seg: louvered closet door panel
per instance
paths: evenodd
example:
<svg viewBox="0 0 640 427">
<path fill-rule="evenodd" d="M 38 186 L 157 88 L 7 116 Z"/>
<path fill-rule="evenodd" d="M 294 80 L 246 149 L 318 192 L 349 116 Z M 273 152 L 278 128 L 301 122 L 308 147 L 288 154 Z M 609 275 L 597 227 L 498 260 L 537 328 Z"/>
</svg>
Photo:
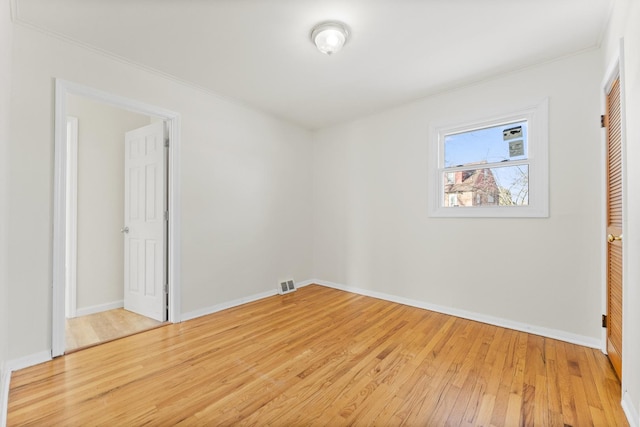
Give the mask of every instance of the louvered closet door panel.
<svg viewBox="0 0 640 427">
<path fill-rule="evenodd" d="M 621 125 L 620 82 L 618 78 L 613 84 L 610 92 L 607 96 L 607 113 L 606 117 L 607 135 L 607 232 L 608 236 L 622 236 L 623 214 L 622 183 L 622 148 Z M 622 360 L 622 239 L 611 241 L 610 237 L 607 246 L 607 290 L 608 298 L 607 305 L 608 309 L 607 340 L 607 349 L 609 357 L 617 374 L 621 379 Z"/>
</svg>

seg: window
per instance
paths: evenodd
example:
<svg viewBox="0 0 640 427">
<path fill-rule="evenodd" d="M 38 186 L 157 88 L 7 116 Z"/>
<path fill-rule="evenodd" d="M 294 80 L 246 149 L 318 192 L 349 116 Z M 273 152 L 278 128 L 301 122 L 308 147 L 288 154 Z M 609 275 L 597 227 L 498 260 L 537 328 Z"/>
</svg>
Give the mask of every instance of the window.
<svg viewBox="0 0 640 427">
<path fill-rule="evenodd" d="M 497 116 L 487 120 L 470 121 L 459 125 L 432 128 L 432 138 L 430 146 L 430 188 L 429 203 L 431 216 L 442 217 L 548 217 L 548 100 L 544 101 L 533 107 Z"/>
</svg>

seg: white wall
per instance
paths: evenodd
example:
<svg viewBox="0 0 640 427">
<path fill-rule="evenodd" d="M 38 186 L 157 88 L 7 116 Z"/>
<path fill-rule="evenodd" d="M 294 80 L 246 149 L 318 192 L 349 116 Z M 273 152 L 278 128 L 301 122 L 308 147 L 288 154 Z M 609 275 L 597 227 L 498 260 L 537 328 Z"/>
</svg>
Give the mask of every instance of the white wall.
<svg viewBox="0 0 640 427">
<path fill-rule="evenodd" d="M 79 310 L 123 301 L 124 250 L 123 239 L 120 230 L 123 226 L 124 208 L 124 136 L 125 132 L 150 124 L 150 117 L 117 108 L 79 96 L 68 95 L 67 113 L 78 118 L 78 154 L 77 263 L 77 306 Z"/>
<path fill-rule="evenodd" d="M 7 189 L 7 181 L 8 177 L 7 170 L 9 163 L 8 156 L 10 113 L 11 71 L 11 58 L 13 26 L 10 17 L 10 4 L 7 0 L 0 2 L 0 425 L 2 425 L 5 415 L 4 410 L 6 373 L 4 364 L 7 360 L 8 352 L 8 324 L 9 320 L 8 311 L 8 276 L 7 271 L 8 265 L 7 261 L 8 243 L 6 231 L 8 212 Z"/>
<path fill-rule="evenodd" d="M 11 301 L 8 311 L 0 305 L 0 363 L 50 349 L 51 319 L 51 248 L 53 152 L 53 78 L 59 77 L 182 113 L 182 312 L 190 312 L 271 289 L 281 277 L 316 278 L 375 291 L 562 331 L 594 341 L 600 338 L 601 289 L 600 136 L 596 118 L 601 113 L 599 92 L 604 66 L 613 57 L 618 37 L 626 36 L 627 118 L 640 116 L 638 40 L 639 2 L 618 0 L 604 51 L 587 53 L 432 97 L 347 124 L 318 132 L 314 138 L 306 131 L 250 109 L 21 26 L 11 29 L 7 1 L 0 11 L 0 124 L 0 171 L 8 171 L 8 205 L 1 197 L 2 227 L 8 223 L 8 234 L 0 248 L 1 273 L 0 278 L 0 304 Z M 548 96 L 550 100 L 550 219 L 434 219 L 426 217 L 428 131 L 431 124 Z M 626 259 L 638 259 L 640 239 L 633 231 L 639 226 L 640 192 L 636 190 L 640 160 L 640 124 L 630 119 L 627 125 L 627 194 Z M 626 304 L 624 342 L 625 361 L 640 360 L 639 296 L 640 265 L 627 262 L 625 292 Z M 640 406 L 640 367 L 627 361 L 624 366 L 624 387 L 635 412 Z M 11 87 L 12 129 L 8 134 L 7 93 Z M 13 68 L 7 67 L 13 38 Z M 7 318 L 13 323 L 7 341 Z M 7 265 L 2 255 L 10 245 Z"/>
<path fill-rule="evenodd" d="M 601 292 L 600 227 L 601 223 L 599 97 L 598 87 L 602 67 L 599 52 L 593 51 L 428 98 L 343 125 L 317 132 L 314 151 L 314 276 L 335 283 L 412 300 L 557 331 L 578 341 L 598 345 L 600 337 Z M 545 97 L 550 98 L 550 218 L 539 219 L 447 219 L 427 217 L 427 169 L 430 126 L 481 115 L 510 106 L 526 106 Z"/>
<path fill-rule="evenodd" d="M 625 166 L 626 180 L 626 197 L 624 233 L 624 241 L 623 338 L 623 354 L 622 381 L 625 407 L 635 426 L 640 424 L 640 363 L 640 274 L 640 205 L 640 120 L 640 45 L 640 2 L 631 0 L 617 0 L 606 37 L 603 45 L 605 66 L 609 66 L 620 54 L 619 39 L 624 38 L 624 95 L 626 122 L 626 162 Z"/>
<path fill-rule="evenodd" d="M 181 113 L 182 312 L 191 312 L 251 295 L 276 289 L 277 279 L 291 276 L 301 281 L 311 277 L 311 220 L 312 140 L 309 132 L 267 115 L 75 45 L 67 43 L 16 24 L 14 32 L 12 123 L 10 190 L 11 211 L 8 241 L 12 248 L 9 258 L 11 264 L 9 297 L 11 304 L 10 359 L 51 349 L 51 294 L 53 138 L 53 78 L 58 77 Z"/>
</svg>

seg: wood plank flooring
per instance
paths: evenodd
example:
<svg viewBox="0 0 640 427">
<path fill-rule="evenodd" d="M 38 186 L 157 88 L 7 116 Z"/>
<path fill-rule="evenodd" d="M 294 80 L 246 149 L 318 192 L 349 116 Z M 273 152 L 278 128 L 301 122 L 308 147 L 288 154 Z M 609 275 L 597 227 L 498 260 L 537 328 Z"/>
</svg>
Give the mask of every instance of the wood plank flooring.
<svg viewBox="0 0 640 427">
<path fill-rule="evenodd" d="M 606 357 L 597 350 L 314 285 L 308 286 L 288 295 L 272 297 L 179 324 L 167 326 L 74 353 L 12 374 L 7 425 L 119 425 L 179 425 L 340 426 L 344 425 L 471 426 L 627 426 L 620 405 L 620 385 Z"/>
<path fill-rule="evenodd" d="M 71 351 L 106 342 L 151 329 L 162 325 L 162 322 L 119 308 L 98 313 L 67 319 L 65 325 L 65 350 L 67 353 Z"/>
</svg>

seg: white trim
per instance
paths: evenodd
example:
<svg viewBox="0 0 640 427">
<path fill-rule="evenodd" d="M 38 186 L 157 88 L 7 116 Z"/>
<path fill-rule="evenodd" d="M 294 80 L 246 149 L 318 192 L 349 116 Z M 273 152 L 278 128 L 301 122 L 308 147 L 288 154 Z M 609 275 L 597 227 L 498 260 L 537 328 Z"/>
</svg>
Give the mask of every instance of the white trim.
<svg viewBox="0 0 640 427">
<path fill-rule="evenodd" d="M 631 397 L 628 392 L 624 392 L 622 398 L 621 404 L 622 408 L 631 427 L 640 427 L 640 416 L 638 410 L 634 405 L 632 401 Z"/>
<path fill-rule="evenodd" d="M 629 370 L 624 368 L 634 362 L 631 356 L 629 342 L 631 340 L 625 339 L 625 332 L 633 328 L 628 327 L 633 324 L 628 321 L 630 313 L 636 309 L 631 303 L 631 299 L 629 296 L 629 265 L 636 260 L 629 259 L 628 240 L 622 239 L 623 252 L 622 293 L 622 356 L 621 366 L 622 372 L 621 385 L 623 396 L 628 392 L 627 385 L 630 381 Z M 621 141 L 621 158 L 622 180 L 622 208 L 623 216 L 622 233 L 629 229 L 628 191 L 627 168 L 627 144 L 626 129 L 627 125 L 626 102 L 626 80 L 624 38 L 620 38 L 619 45 L 620 93 Z M 636 408 L 635 413 L 636 426 L 638 417 Z"/>
<path fill-rule="evenodd" d="M 52 342 L 51 355 L 56 356 L 64 354 L 65 340 L 65 288 L 66 216 L 66 186 L 65 181 L 66 145 L 67 91 L 62 82 L 56 81 L 55 107 L 54 150 L 54 175 L 53 188 L 54 192 L 53 209 L 53 237 L 52 260 Z"/>
<path fill-rule="evenodd" d="M 5 363 L 5 368 L 10 372 L 16 371 L 33 366 L 52 360 L 51 353 L 48 351 L 41 352 L 29 355 L 16 359 L 10 360 Z"/>
<path fill-rule="evenodd" d="M 538 101 L 519 108 L 504 109 L 497 113 L 466 120 L 459 120 L 454 123 L 431 126 L 428 144 L 428 186 L 429 190 L 428 199 L 428 214 L 432 217 L 496 217 L 500 218 L 525 217 L 549 217 L 549 170 L 548 163 L 549 127 L 549 99 L 545 98 Z M 471 129 L 478 129 L 527 119 L 529 128 L 528 149 L 528 159 L 524 161 L 515 161 L 504 165 L 515 165 L 526 163 L 529 167 L 529 206 L 477 207 L 451 208 L 442 206 L 444 198 L 442 180 L 442 174 L 444 167 L 443 135 Z"/>
<path fill-rule="evenodd" d="M 81 308 L 77 308 L 76 316 L 84 316 L 92 314 L 98 313 L 109 310 L 112 310 L 124 307 L 124 301 L 122 300 L 112 302 Z"/>
<path fill-rule="evenodd" d="M 186 321 L 218 312 L 227 309 L 239 306 L 251 302 L 278 295 L 277 289 L 274 289 L 245 297 L 240 298 L 208 307 L 196 310 L 182 314 L 182 320 Z M 317 283 L 315 280 L 306 280 L 301 282 L 296 282 L 295 287 L 299 288 Z"/>
<path fill-rule="evenodd" d="M 180 116 L 176 114 L 173 118 L 165 116 L 168 126 L 168 132 L 170 141 L 168 173 L 169 174 L 168 185 L 168 207 L 170 214 L 168 223 L 168 275 L 167 279 L 170 298 L 168 320 L 173 323 L 177 323 L 181 321 L 181 214 L 181 172 L 180 167 L 181 123 Z"/>
<path fill-rule="evenodd" d="M 65 276 L 65 292 L 66 296 L 65 307 L 65 313 L 68 318 L 72 318 L 77 316 L 77 187 L 78 133 L 78 117 L 67 116 L 67 130 L 70 130 L 70 135 L 67 135 L 69 144 L 69 150 L 67 153 L 68 166 L 67 171 L 69 180 L 67 189 L 69 198 L 67 205 L 68 211 L 66 211 L 69 228 L 69 237 L 68 241 L 69 245 L 68 250 L 68 272 L 68 276 Z"/>
<path fill-rule="evenodd" d="M 53 234 L 53 254 L 52 339 L 51 353 L 54 357 L 64 354 L 64 322 L 65 236 L 66 189 L 65 185 L 66 141 L 67 94 L 79 95 L 136 113 L 159 117 L 168 122 L 171 143 L 169 149 L 169 199 L 168 268 L 169 272 L 168 283 L 170 303 L 169 308 L 169 321 L 175 323 L 180 321 L 181 288 L 180 273 L 181 260 L 180 243 L 181 230 L 180 225 L 180 115 L 176 112 L 60 79 L 55 80 L 55 132 Z"/>
<path fill-rule="evenodd" d="M 4 366 L 0 366 L 0 427 L 5 427 L 7 420 L 8 402 L 8 398 L 10 387 L 11 371 Z"/>
<path fill-rule="evenodd" d="M 267 291 L 249 296 L 240 298 L 208 307 L 181 314 L 183 321 L 187 321 L 221 311 L 227 309 L 239 306 L 248 303 L 256 301 L 273 296 L 277 295 L 277 289 L 272 289 L 274 290 Z"/>
<path fill-rule="evenodd" d="M 571 333 L 564 331 L 532 325 L 474 312 L 447 307 L 384 293 L 330 282 L 321 280 L 314 280 L 313 283 L 328 287 L 388 301 L 432 311 L 466 319 L 542 336 L 592 348 L 600 348 L 600 343 L 599 339 Z"/>
<path fill-rule="evenodd" d="M 562 331 L 534 326 L 486 315 L 430 304 L 424 302 L 392 295 L 339 284 L 327 281 L 315 279 L 311 279 L 296 283 L 297 288 L 314 284 L 415 307 L 507 328 L 594 348 L 599 348 L 599 341 L 593 338 L 569 333 Z M 6 414 L 10 376 L 10 372 L 52 360 L 49 352 L 42 352 L 33 355 L 7 362 L 2 372 L 2 390 L 6 390 L 0 411 L 0 422 Z M 244 304 L 277 295 L 277 290 L 271 290 L 247 297 L 234 300 L 228 302 L 182 314 L 182 321 L 190 320 Z M 638 412 L 631 401 L 628 393 L 624 393 L 621 405 L 632 427 L 638 427 Z"/>
<path fill-rule="evenodd" d="M 317 283 L 313 280 L 304 280 L 306 281 L 298 282 L 296 284 L 296 288 L 299 288 L 313 284 L 315 284 Z"/>
<path fill-rule="evenodd" d="M 10 384 L 12 372 L 32 366 L 52 360 L 50 351 L 45 351 L 16 359 L 6 361 L 4 364 L 0 365 L 0 427 L 5 427 L 7 422 L 8 400 L 10 388 Z"/>
</svg>

